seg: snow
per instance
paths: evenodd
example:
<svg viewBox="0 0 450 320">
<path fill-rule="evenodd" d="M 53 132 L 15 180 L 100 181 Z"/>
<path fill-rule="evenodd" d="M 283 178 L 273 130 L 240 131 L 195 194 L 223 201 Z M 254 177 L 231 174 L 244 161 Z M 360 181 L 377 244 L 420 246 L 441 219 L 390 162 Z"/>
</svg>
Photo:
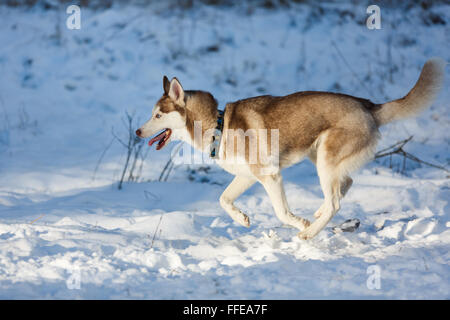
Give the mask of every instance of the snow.
<svg viewBox="0 0 450 320">
<path fill-rule="evenodd" d="M 139 180 L 116 188 L 127 153 L 117 140 L 110 145 L 113 131 L 126 141 L 126 130 L 122 123 L 126 110 L 134 115 L 136 128 L 145 121 L 162 90 L 162 76 L 177 77 L 186 89 L 202 89 L 212 92 L 222 107 L 229 101 L 267 93 L 280 95 L 302 90 L 330 90 L 365 97 L 379 103 L 403 96 L 413 86 L 426 59 L 437 55 L 450 62 L 448 25 L 424 23 L 431 11 L 449 22 L 450 7 L 441 3 L 428 10 L 382 7 L 382 30 L 368 30 L 365 26 L 366 6 L 335 3 L 313 6 L 301 5 L 267 10 L 243 3 L 230 7 L 198 5 L 188 10 L 167 9 L 161 3 L 142 7 L 131 5 L 95 10 L 82 8 L 82 30 L 65 29 L 66 9 L 45 11 L 41 5 L 26 9 L 1 6 L 2 26 L 0 33 L 0 177 L 0 299 L 113 299 L 288 299 L 341 298 L 450 299 L 449 172 L 408 161 L 402 175 L 402 159 L 393 157 L 391 169 L 387 158 L 374 161 L 353 175 L 354 183 L 333 220 L 317 237 L 309 241 L 298 240 L 296 230 L 282 225 L 273 212 L 270 201 L 261 185 L 256 185 L 237 200 L 237 206 L 250 216 L 250 229 L 237 225 L 219 206 L 218 197 L 233 177 L 216 167 L 201 171 L 199 166 L 177 165 L 165 183 L 157 181 L 175 143 L 159 152 L 150 149 Z M 426 161 L 445 166 L 449 160 L 449 76 L 442 93 L 432 107 L 418 117 L 383 127 L 379 150 L 414 135 L 404 149 Z M 314 166 L 307 161 L 283 171 L 287 196 L 292 211 L 310 220 L 323 199 Z M 335 233 L 331 229 L 352 218 L 362 222 L 356 231 Z M 367 284 L 370 266 L 379 266 L 381 287 L 371 290 Z M 94 171 L 105 148 L 105 156 Z"/>
</svg>

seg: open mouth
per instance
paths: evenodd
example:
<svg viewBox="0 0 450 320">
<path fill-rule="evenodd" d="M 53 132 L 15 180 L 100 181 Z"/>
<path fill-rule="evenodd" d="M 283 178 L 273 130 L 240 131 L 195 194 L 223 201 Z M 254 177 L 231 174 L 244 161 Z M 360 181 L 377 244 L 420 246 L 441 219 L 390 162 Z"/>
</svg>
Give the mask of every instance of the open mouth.
<svg viewBox="0 0 450 320">
<path fill-rule="evenodd" d="M 156 147 L 156 150 L 159 150 L 164 147 L 165 144 L 170 137 L 172 130 L 170 129 L 166 129 L 160 133 L 156 136 L 151 139 L 148 144 L 151 146 L 157 141 L 158 141 L 158 143 Z"/>
</svg>

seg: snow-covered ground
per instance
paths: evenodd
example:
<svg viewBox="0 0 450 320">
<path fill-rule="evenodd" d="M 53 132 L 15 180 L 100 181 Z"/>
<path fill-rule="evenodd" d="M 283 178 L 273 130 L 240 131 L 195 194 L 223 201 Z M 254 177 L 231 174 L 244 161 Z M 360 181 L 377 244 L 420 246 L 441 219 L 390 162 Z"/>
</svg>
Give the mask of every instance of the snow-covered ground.
<svg viewBox="0 0 450 320">
<path fill-rule="evenodd" d="M 378 103 L 403 96 L 413 86 L 426 59 L 437 55 L 450 62 L 450 5 L 436 5 L 424 11 L 420 6 L 407 9 L 381 7 L 382 30 L 366 29 L 366 4 L 293 5 L 289 8 L 263 9 L 243 2 L 233 7 L 199 6 L 184 11 L 161 3 L 146 7 L 128 6 L 94 10 L 82 8 L 82 30 L 67 30 L 65 7 L 50 11 L 38 6 L 28 9 L 0 6 L 0 271 L 0 299 L 34 298 L 259 299 L 360 298 L 450 298 L 450 241 L 449 172 L 408 161 L 402 175 L 403 158 L 393 156 L 391 170 L 388 158 L 372 162 L 354 176 L 354 184 L 342 204 L 342 208 L 327 228 L 311 241 L 298 240 L 296 230 L 281 226 L 261 185 L 254 186 L 236 202 L 250 216 L 252 225 L 249 229 L 236 225 L 219 206 L 218 198 L 232 177 L 216 167 L 176 166 L 165 182 L 157 182 L 175 144 L 161 151 L 149 150 L 138 182 L 126 182 L 121 190 L 116 189 L 127 151 L 113 138 L 112 131 L 124 141 L 128 138 L 123 122 L 126 111 L 134 115 L 136 127 L 145 121 L 162 90 L 162 75 L 177 76 L 185 88 L 212 91 L 222 108 L 226 102 L 261 94 L 283 95 L 301 90 L 330 90 L 369 98 Z M 379 150 L 414 135 L 404 149 L 426 161 L 447 167 L 450 157 L 448 67 L 445 88 L 436 103 L 419 117 L 383 127 Z M 284 171 L 288 201 L 294 212 L 310 219 L 323 198 L 313 164 L 306 161 Z M 362 222 L 354 233 L 332 233 L 332 227 L 354 217 Z M 381 288 L 373 288 L 371 280 L 379 272 Z"/>
</svg>

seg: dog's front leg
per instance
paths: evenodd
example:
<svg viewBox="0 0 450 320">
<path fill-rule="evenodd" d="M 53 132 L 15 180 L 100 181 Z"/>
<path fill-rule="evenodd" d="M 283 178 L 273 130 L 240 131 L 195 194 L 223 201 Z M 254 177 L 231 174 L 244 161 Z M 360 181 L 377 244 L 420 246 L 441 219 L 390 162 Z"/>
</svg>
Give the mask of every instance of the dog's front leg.
<svg viewBox="0 0 450 320">
<path fill-rule="evenodd" d="M 263 176 L 259 178 L 269 196 L 277 216 L 282 222 L 295 227 L 301 231 L 302 231 L 310 225 L 310 222 L 306 219 L 296 216 L 290 212 L 284 190 L 283 185 L 281 174 L 277 174 L 273 175 L 269 175 Z"/>
<path fill-rule="evenodd" d="M 223 209 L 237 222 L 245 227 L 249 227 L 250 225 L 249 217 L 240 210 L 233 204 L 234 200 L 238 197 L 255 183 L 257 180 L 245 177 L 236 176 L 228 186 L 222 194 L 220 198 L 220 203 Z"/>
</svg>

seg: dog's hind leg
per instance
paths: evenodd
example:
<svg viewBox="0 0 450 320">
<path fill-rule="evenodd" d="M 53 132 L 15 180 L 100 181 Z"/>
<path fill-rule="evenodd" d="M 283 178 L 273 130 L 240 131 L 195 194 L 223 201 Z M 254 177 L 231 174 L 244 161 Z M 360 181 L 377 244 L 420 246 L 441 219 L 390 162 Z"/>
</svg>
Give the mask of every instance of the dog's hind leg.
<svg viewBox="0 0 450 320">
<path fill-rule="evenodd" d="M 319 209 L 315 214 L 315 217 L 319 212 L 319 217 L 306 229 L 298 235 L 301 239 L 307 240 L 312 238 L 324 228 L 340 208 L 340 200 L 339 193 L 340 185 L 339 178 L 334 175 L 333 176 L 333 172 L 319 172 L 320 182 L 324 195 L 324 202 Z"/>
<path fill-rule="evenodd" d="M 345 176 L 340 184 L 339 200 L 340 199 L 342 199 L 346 194 L 352 185 L 353 184 L 353 180 L 348 176 Z M 314 216 L 316 219 L 320 217 L 321 216 L 324 205 L 322 205 L 314 214 Z"/>
<path fill-rule="evenodd" d="M 233 220 L 246 227 L 249 227 L 250 225 L 249 217 L 240 210 L 233 204 L 234 200 L 238 197 L 255 183 L 257 180 L 245 177 L 236 176 L 228 186 L 222 194 L 220 198 L 220 203 L 223 209 L 231 216 Z"/>
<path fill-rule="evenodd" d="M 351 130 L 342 128 L 335 128 L 328 131 L 323 137 L 322 141 L 318 147 L 316 164 L 321 186 L 324 196 L 324 202 L 315 215 L 319 217 L 305 230 L 297 235 L 302 239 L 311 239 L 323 229 L 340 208 L 340 200 L 350 188 L 352 181 L 348 176 L 350 172 L 356 170 L 373 157 L 377 138 L 377 132 L 368 130 L 364 131 Z"/>
<path fill-rule="evenodd" d="M 339 196 L 341 200 L 344 196 L 345 196 L 352 185 L 353 181 L 350 176 L 345 176 L 341 182 L 340 185 L 340 189 Z M 313 152 L 309 155 L 309 159 L 316 165 L 317 165 L 317 152 Z M 320 217 L 321 216 L 324 205 L 324 204 L 313 214 L 316 219 Z"/>
<path fill-rule="evenodd" d="M 280 173 L 272 175 L 266 175 L 259 177 L 259 180 L 264 187 L 269 196 L 277 216 L 283 223 L 293 226 L 301 231 L 310 225 L 309 221 L 300 217 L 296 216 L 290 212 L 284 190 L 283 186 L 282 177 Z"/>
</svg>

